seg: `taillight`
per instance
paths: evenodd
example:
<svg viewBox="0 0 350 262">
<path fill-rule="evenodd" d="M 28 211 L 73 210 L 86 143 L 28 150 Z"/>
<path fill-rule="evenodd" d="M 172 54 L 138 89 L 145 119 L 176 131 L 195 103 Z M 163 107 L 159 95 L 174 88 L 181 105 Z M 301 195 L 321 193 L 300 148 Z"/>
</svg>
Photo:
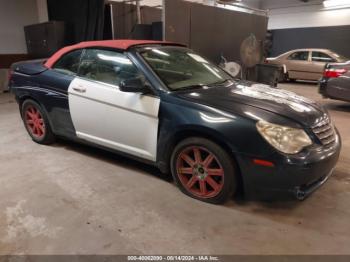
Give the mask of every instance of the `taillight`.
<svg viewBox="0 0 350 262">
<path fill-rule="evenodd" d="M 336 69 L 332 68 L 330 69 L 325 69 L 323 76 L 327 78 L 336 78 L 342 75 L 348 71 L 345 69 Z"/>
</svg>

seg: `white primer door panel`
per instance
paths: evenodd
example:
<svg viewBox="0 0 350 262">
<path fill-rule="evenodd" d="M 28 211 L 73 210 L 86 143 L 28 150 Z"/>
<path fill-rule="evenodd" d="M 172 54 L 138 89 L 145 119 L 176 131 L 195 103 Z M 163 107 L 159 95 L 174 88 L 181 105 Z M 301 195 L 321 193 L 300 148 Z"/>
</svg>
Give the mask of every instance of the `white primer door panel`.
<svg viewBox="0 0 350 262">
<path fill-rule="evenodd" d="M 143 158 L 152 161 L 156 160 L 158 125 L 158 117 L 160 102 L 160 98 L 135 93 L 121 92 L 118 87 L 104 83 L 87 80 L 77 77 L 72 82 L 69 87 L 69 103 L 70 111 L 74 126 L 78 137 L 91 142 Z"/>
</svg>

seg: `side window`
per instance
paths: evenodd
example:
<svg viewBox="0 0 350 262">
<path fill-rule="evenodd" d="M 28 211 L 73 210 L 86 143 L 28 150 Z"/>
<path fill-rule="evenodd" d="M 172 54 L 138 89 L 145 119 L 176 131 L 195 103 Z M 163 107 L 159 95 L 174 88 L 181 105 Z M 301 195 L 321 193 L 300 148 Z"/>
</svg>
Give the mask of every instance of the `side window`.
<svg viewBox="0 0 350 262">
<path fill-rule="evenodd" d="M 53 69 L 54 69 L 61 72 L 66 74 L 73 75 L 77 74 L 78 72 L 79 65 L 82 52 L 81 48 L 80 50 L 76 50 L 66 54 L 57 61 L 53 67 Z"/>
<path fill-rule="evenodd" d="M 119 85 L 124 80 L 128 79 L 141 77 L 141 74 L 132 62 L 128 57 L 121 53 L 105 50 L 91 49 L 87 49 L 83 56 L 81 62 L 79 70 L 79 75 L 86 78 L 106 83 L 115 85 Z"/>
<path fill-rule="evenodd" d="M 321 62 L 335 62 L 335 60 L 333 58 L 326 54 L 322 52 L 312 52 L 312 61 Z"/>
<path fill-rule="evenodd" d="M 300 52 L 296 52 L 289 56 L 288 59 L 289 60 L 305 61 L 308 61 L 309 52 L 307 51 L 302 51 Z"/>
</svg>

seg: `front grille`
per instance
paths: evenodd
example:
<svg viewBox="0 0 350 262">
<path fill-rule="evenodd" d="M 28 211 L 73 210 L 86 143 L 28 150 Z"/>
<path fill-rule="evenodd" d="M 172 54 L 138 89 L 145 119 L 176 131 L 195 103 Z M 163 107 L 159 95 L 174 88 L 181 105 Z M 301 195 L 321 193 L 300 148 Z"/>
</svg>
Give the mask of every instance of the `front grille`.
<svg viewBox="0 0 350 262">
<path fill-rule="evenodd" d="M 312 129 L 314 133 L 318 138 L 324 146 L 330 146 L 335 142 L 336 138 L 335 131 L 333 126 L 328 117 L 327 117 L 319 123 L 312 128 Z"/>
</svg>

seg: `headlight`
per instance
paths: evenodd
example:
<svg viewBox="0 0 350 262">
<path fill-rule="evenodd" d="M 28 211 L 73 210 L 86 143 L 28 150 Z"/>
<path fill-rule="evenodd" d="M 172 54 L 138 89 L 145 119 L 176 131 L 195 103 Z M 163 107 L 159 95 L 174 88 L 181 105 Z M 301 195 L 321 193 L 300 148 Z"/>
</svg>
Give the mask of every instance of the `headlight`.
<svg viewBox="0 0 350 262">
<path fill-rule="evenodd" d="M 304 130 L 270 123 L 265 121 L 258 121 L 256 125 L 258 131 L 265 139 L 270 144 L 275 148 L 280 151 L 287 154 L 295 154 L 300 152 L 303 148 L 312 144 L 311 140 Z"/>
</svg>

